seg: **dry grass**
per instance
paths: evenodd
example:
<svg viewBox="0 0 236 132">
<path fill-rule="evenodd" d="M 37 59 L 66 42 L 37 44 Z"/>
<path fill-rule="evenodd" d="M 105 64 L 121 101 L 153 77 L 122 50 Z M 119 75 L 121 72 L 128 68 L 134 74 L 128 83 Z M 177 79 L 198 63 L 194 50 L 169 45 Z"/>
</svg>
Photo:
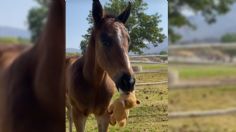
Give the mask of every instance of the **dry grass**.
<svg viewBox="0 0 236 132">
<path fill-rule="evenodd" d="M 197 110 L 201 110 L 218 109 L 232 107 L 236 107 L 236 86 L 226 86 L 222 87 L 204 88 L 186 89 L 182 89 L 169 91 L 169 112 L 176 111 L 182 111 Z"/>
<path fill-rule="evenodd" d="M 162 71 L 158 73 L 148 73 L 136 74 L 135 76 L 137 83 L 153 82 L 165 81 L 168 80 L 167 77 L 168 79 L 167 74 L 167 69 L 166 71 Z"/>
<path fill-rule="evenodd" d="M 169 131 L 174 132 L 235 132 L 236 130 L 236 124 L 235 126 L 236 118 L 236 114 L 232 114 L 234 115 L 217 116 L 207 117 L 199 117 L 189 118 L 177 119 L 173 119 L 169 120 L 168 125 L 169 123 Z"/>
</svg>

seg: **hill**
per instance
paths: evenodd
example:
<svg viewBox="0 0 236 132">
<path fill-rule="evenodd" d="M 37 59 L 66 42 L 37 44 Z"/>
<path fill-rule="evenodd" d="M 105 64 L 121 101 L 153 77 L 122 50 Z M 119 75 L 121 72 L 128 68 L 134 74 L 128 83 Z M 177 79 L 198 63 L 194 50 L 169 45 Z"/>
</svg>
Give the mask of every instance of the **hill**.
<svg viewBox="0 0 236 132">
<path fill-rule="evenodd" d="M 15 27 L 0 26 L 0 37 L 15 37 L 19 38 L 17 37 L 28 39 L 30 38 L 30 32 L 26 30 L 22 29 L 14 28 Z"/>
<path fill-rule="evenodd" d="M 235 14 L 236 12 L 236 4 L 233 4 L 231 8 L 231 11 L 224 15 L 216 16 L 217 22 L 211 25 L 208 25 L 204 20 L 204 19 L 201 14 L 198 14 L 194 16 L 189 16 L 188 18 L 195 26 L 196 24 L 197 29 L 195 30 L 189 29 L 191 28 L 184 27 L 176 30 L 176 32 L 180 33 L 182 36 L 182 38 L 179 43 L 200 42 L 210 42 L 208 43 L 215 42 L 219 42 L 221 37 L 222 36 L 227 33 L 235 33 L 236 31 L 236 24 L 235 26 L 236 20 Z"/>
</svg>

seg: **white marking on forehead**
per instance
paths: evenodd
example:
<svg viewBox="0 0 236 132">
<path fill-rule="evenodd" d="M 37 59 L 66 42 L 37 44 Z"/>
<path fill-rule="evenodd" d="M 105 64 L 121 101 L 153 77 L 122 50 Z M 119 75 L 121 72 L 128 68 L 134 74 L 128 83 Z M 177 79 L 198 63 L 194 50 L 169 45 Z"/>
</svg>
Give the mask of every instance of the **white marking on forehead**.
<svg viewBox="0 0 236 132">
<path fill-rule="evenodd" d="M 117 37 L 120 43 L 123 43 L 121 42 L 122 40 L 122 35 L 121 30 L 118 26 L 117 29 Z"/>
<path fill-rule="evenodd" d="M 116 25 L 117 35 L 118 40 L 120 44 L 124 44 L 122 42 L 122 30 L 120 29 L 127 29 L 121 25 Z M 126 58 L 125 57 L 128 68 L 131 68 L 131 66 L 129 58 L 128 53 L 124 53 Z"/>
<path fill-rule="evenodd" d="M 127 62 L 128 68 L 131 68 L 130 62 L 128 54 L 125 54 Z"/>
</svg>

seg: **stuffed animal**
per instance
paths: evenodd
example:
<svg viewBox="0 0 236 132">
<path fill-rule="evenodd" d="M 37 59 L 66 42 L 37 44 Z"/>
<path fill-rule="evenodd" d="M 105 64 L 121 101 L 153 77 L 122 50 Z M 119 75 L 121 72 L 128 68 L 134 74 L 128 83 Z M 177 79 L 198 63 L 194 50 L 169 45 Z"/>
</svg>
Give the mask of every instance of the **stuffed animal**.
<svg viewBox="0 0 236 132">
<path fill-rule="evenodd" d="M 117 99 L 109 106 L 108 111 L 110 114 L 111 112 L 110 124 L 115 126 L 116 122 L 118 123 L 120 127 L 124 127 L 126 124 L 128 117 L 129 113 L 129 109 L 130 109 L 140 104 L 140 101 L 136 99 L 135 92 L 131 92 L 127 93 L 121 93 L 120 97 Z"/>
</svg>

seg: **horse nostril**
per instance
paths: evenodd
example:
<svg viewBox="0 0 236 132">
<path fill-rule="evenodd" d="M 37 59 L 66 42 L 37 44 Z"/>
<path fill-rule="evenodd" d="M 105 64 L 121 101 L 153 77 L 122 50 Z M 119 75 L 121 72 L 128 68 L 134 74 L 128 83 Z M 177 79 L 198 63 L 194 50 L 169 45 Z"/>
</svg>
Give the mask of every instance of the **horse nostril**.
<svg viewBox="0 0 236 132">
<path fill-rule="evenodd" d="M 133 77 L 131 77 L 127 80 L 128 84 L 127 85 L 131 87 L 133 87 L 135 83 L 135 81 Z"/>
<path fill-rule="evenodd" d="M 131 77 L 130 82 L 131 86 L 134 87 L 135 83 L 135 78 L 133 77 Z"/>
<path fill-rule="evenodd" d="M 134 89 L 135 82 L 135 78 L 128 74 L 123 74 L 120 79 L 120 80 L 118 84 L 118 88 L 125 92 L 133 91 Z"/>
</svg>

